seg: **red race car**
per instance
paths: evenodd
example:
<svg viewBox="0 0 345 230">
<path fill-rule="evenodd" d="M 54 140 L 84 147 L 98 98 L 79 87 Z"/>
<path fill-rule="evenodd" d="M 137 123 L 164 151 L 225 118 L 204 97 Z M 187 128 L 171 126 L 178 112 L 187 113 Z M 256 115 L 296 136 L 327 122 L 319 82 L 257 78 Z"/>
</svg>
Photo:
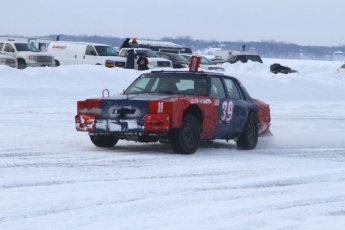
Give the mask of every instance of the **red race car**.
<svg viewBox="0 0 345 230">
<path fill-rule="evenodd" d="M 142 73 L 121 95 L 77 101 L 77 114 L 75 118 L 76 130 L 88 132 L 94 145 L 101 147 L 113 147 L 120 140 L 129 140 L 141 142 L 155 142 L 170 143 L 175 153 L 192 154 L 197 150 L 200 142 L 218 139 L 235 141 L 239 149 L 255 149 L 259 135 L 268 134 L 270 125 L 270 110 L 269 105 L 256 99 L 252 99 L 240 81 L 233 77 L 219 73 L 198 71 L 193 72 L 183 71 L 153 71 L 149 73 Z"/>
</svg>

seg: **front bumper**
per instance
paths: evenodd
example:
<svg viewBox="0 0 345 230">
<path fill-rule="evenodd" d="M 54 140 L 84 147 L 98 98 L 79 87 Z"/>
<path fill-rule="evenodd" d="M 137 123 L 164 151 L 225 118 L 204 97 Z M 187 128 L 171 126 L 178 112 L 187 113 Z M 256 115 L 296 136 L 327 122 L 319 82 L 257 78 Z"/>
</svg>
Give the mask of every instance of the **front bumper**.
<svg viewBox="0 0 345 230">
<path fill-rule="evenodd" d="M 170 128 L 170 119 L 168 114 L 146 114 L 143 118 L 137 119 L 123 119 L 119 118 L 113 119 L 106 119 L 98 118 L 94 115 L 85 115 L 81 114 L 75 116 L 75 126 L 77 131 L 91 132 L 98 133 L 121 134 L 135 133 L 140 134 L 147 134 L 152 135 L 157 134 L 163 134 L 168 132 Z"/>
<path fill-rule="evenodd" d="M 33 63 L 27 62 L 26 65 L 28 67 L 42 67 L 46 66 L 51 67 L 55 67 L 55 63 L 47 62 L 37 62 Z"/>
</svg>

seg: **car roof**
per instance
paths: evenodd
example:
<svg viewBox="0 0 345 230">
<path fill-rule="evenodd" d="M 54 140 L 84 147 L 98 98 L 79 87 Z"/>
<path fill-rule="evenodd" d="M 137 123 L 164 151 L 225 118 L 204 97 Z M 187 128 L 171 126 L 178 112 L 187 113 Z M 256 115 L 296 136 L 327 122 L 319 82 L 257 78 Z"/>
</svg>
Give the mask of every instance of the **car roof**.
<svg viewBox="0 0 345 230">
<path fill-rule="evenodd" d="M 196 71 L 181 71 L 165 70 L 152 70 L 151 73 L 155 73 L 168 74 L 183 74 L 200 75 L 213 75 L 226 76 L 230 77 L 232 76 L 225 75 L 222 73 L 215 72 L 203 71 L 204 70 Z"/>
</svg>

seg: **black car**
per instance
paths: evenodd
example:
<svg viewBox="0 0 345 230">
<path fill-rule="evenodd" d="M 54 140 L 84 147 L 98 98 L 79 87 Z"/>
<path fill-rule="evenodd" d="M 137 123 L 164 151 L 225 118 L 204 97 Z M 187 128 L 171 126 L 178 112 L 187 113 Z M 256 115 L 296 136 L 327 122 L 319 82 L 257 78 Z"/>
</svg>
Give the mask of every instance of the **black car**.
<svg viewBox="0 0 345 230">
<path fill-rule="evenodd" d="M 220 57 L 216 56 L 216 58 L 211 60 L 213 64 L 220 64 L 228 62 L 232 64 L 238 62 L 247 63 L 250 59 L 250 61 L 255 62 L 263 63 L 262 59 L 261 59 L 260 55 L 253 52 L 243 51 L 232 51 L 225 57 Z"/>
<path fill-rule="evenodd" d="M 179 54 L 172 53 L 156 52 L 158 56 L 163 57 L 161 58 L 165 58 L 172 61 L 173 68 L 189 68 L 189 65 L 190 63 L 186 58 Z"/>
</svg>

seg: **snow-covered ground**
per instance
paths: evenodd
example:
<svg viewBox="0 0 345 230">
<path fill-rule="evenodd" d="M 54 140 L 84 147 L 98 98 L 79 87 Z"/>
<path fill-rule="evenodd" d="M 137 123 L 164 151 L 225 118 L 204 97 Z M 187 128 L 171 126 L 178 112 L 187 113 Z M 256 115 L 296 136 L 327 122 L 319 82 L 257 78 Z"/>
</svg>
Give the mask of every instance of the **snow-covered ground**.
<svg viewBox="0 0 345 230">
<path fill-rule="evenodd" d="M 212 144 L 202 144 L 194 155 L 179 155 L 174 153 L 170 146 L 158 143 L 143 144 L 125 141 L 121 141 L 112 149 L 101 149 L 93 146 L 86 133 L 78 133 L 73 126 L 77 100 L 102 96 L 102 89 L 109 89 L 111 94 L 119 94 L 139 75 L 138 71 L 115 68 L 111 69 L 98 66 L 62 66 L 55 68 L 28 68 L 23 71 L 0 65 L 0 116 L 1 120 L 0 143 L 0 229 L 8 230 L 17 229 L 167 229 L 327 229 L 345 229 L 345 74 L 337 74 L 336 69 L 340 66 L 340 62 L 264 59 L 264 64 L 254 63 L 223 64 L 228 74 L 239 78 L 252 96 L 270 104 L 272 120 L 271 130 L 274 136 L 260 138 L 256 150 L 238 151 L 234 142 L 216 141 Z M 286 75 L 269 73 L 269 65 L 276 62 L 297 69 L 299 73 Z"/>
</svg>

